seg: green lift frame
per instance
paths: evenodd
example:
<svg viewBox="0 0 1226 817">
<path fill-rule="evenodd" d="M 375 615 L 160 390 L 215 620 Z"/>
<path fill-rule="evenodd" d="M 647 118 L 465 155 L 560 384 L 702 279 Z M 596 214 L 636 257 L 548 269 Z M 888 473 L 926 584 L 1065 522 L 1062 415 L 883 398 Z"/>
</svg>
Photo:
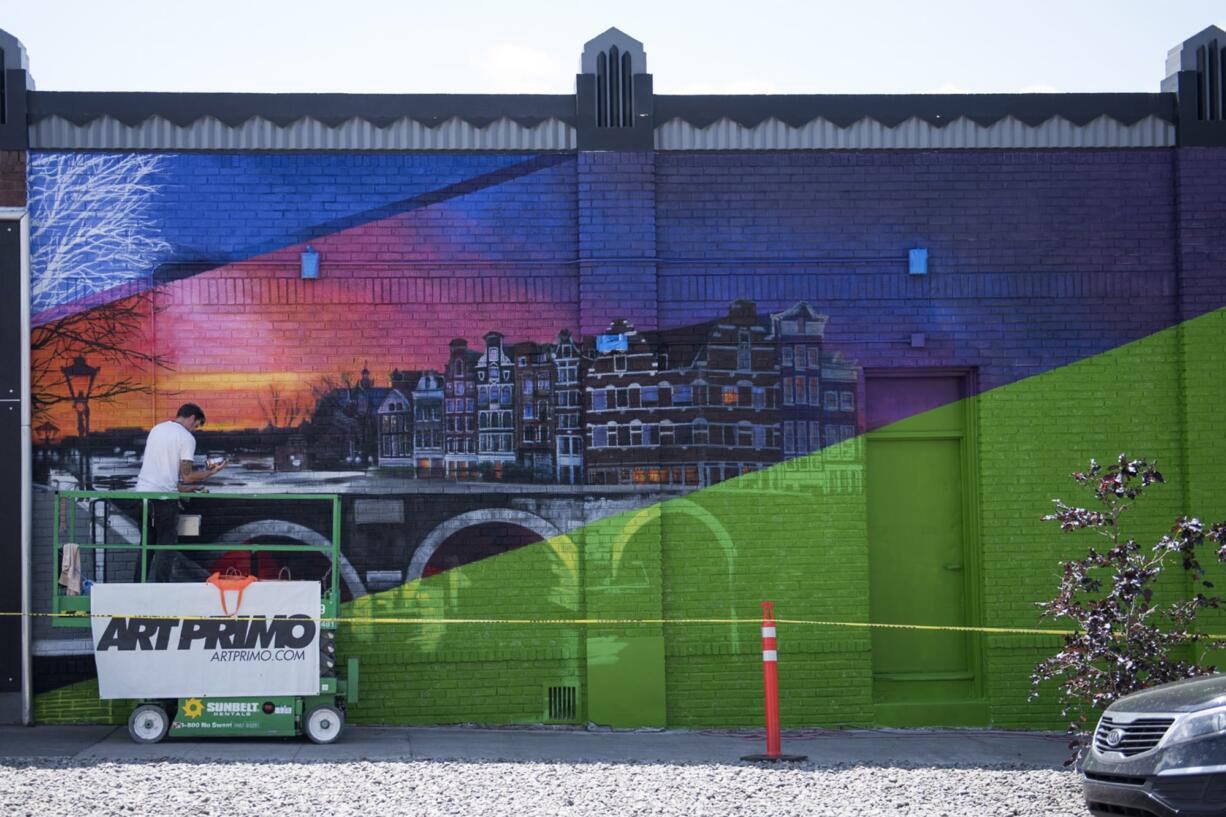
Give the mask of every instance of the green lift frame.
<svg viewBox="0 0 1226 817">
<path fill-rule="evenodd" d="M 336 627 L 340 606 L 340 547 L 341 505 L 339 496 L 332 494 L 303 494 L 151 493 L 143 492 L 58 490 L 54 509 L 52 577 L 53 627 L 89 628 L 91 623 L 90 595 L 66 595 L 58 583 L 64 533 L 71 531 L 75 541 L 82 503 L 87 509 L 90 542 L 77 543 L 82 555 L 108 551 L 126 552 L 138 558 L 132 579 L 147 582 L 150 557 L 159 550 L 185 552 L 270 552 L 323 554 L 330 560 L 329 581 L 321 590 L 321 645 L 334 656 Z M 155 743 L 168 735 L 190 737 L 281 737 L 305 735 L 315 743 L 331 743 L 339 737 L 344 725 L 346 705 L 358 701 L 359 671 L 357 658 L 348 659 L 343 677 L 332 668 L 321 674 L 318 694 L 309 696 L 203 697 L 138 701 L 128 721 L 130 737 L 138 743 Z M 330 541 L 326 550 L 317 546 L 301 544 L 190 543 L 159 545 L 149 543 L 150 501 L 182 499 L 198 502 L 252 502 L 285 501 L 326 504 L 330 512 Z M 139 543 L 106 541 L 111 501 L 140 502 Z M 102 504 L 102 541 L 98 541 L 97 507 Z"/>
</svg>

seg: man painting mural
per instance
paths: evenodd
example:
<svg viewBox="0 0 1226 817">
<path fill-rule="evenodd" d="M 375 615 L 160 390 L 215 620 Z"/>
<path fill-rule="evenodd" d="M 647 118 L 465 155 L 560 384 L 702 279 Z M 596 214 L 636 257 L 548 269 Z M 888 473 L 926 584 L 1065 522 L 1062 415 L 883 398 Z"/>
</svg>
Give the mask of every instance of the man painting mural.
<svg viewBox="0 0 1226 817">
<path fill-rule="evenodd" d="M 186 403 L 179 407 L 176 418 L 157 424 L 148 435 L 135 490 L 139 492 L 172 493 L 200 490 L 198 485 L 224 468 L 226 464 L 224 460 L 201 470 L 193 468 L 196 441 L 191 432 L 205 426 L 205 413 L 195 403 Z M 152 520 L 151 544 L 174 545 L 178 543 L 178 520 L 180 507 L 178 498 L 151 501 Z M 158 551 L 153 558 L 151 575 L 152 581 L 174 581 L 175 565 L 186 560 L 176 551 Z"/>
</svg>

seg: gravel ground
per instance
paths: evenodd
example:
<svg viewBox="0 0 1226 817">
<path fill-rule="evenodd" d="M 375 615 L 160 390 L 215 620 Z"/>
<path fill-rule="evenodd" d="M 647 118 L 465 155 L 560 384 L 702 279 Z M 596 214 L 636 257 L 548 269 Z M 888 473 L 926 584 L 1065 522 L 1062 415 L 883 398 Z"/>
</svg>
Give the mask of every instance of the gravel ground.
<svg viewBox="0 0 1226 817">
<path fill-rule="evenodd" d="M 85 815 L 214 815 L 232 817 L 251 815 L 461 815 L 467 817 L 526 815 L 687 815 L 764 815 L 874 815 L 1057 817 L 1085 814 L 1078 778 L 1072 772 L 1013 767 L 940 768 L 897 765 L 812 765 L 765 768 L 753 765 L 416 761 L 324 763 L 155 762 L 127 763 L 16 759 L 0 762 L 0 814 L 34 817 L 81 817 Z"/>
</svg>

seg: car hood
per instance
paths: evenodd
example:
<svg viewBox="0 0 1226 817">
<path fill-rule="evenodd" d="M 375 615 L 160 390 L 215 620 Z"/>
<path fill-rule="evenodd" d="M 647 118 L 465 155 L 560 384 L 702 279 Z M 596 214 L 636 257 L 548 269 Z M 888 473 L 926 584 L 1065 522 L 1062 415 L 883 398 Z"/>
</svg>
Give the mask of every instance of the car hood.
<svg viewBox="0 0 1226 817">
<path fill-rule="evenodd" d="M 1156 712 L 1190 712 L 1226 704 L 1226 673 L 1168 683 L 1124 696 L 1110 705 L 1107 710 L 1107 714 L 1119 712 L 1137 713 Z"/>
</svg>

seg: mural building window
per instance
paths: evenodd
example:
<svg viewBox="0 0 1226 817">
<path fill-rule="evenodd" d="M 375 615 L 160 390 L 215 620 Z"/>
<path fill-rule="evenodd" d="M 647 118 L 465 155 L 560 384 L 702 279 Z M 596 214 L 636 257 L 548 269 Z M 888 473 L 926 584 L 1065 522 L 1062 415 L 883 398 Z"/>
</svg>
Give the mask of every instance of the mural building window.
<svg viewBox="0 0 1226 817">
<path fill-rule="evenodd" d="M 783 445 L 785 454 L 795 454 L 795 427 L 793 421 L 787 421 L 783 423 Z"/>
<path fill-rule="evenodd" d="M 809 404 L 815 406 L 819 405 L 820 393 L 820 381 L 816 376 L 809 379 Z"/>
<path fill-rule="evenodd" d="M 722 389 L 722 403 L 726 406 L 733 406 L 737 405 L 738 399 L 737 394 L 737 390 L 735 386 L 724 386 Z"/>
<path fill-rule="evenodd" d="M 673 390 L 673 397 L 672 401 L 674 405 L 687 405 L 693 403 L 693 391 L 692 386 L 685 384 L 678 384 Z"/>
<path fill-rule="evenodd" d="M 792 378 L 783 378 L 783 405 L 788 406 L 793 405 L 794 401 L 793 397 L 794 393 L 794 388 Z"/>
<path fill-rule="evenodd" d="M 739 447 L 751 447 L 754 443 L 754 428 L 747 422 L 738 423 L 737 432 L 736 445 Z"/>
<path fill-rule="evenodd" d="M 797 405 L 804 405 L 806 402 L 805 396 L 806 392 L 806 377 L 802 376 L 798 376 L 794 378 L 795 388 L 795 401 Z"/>
<path fill-rule="evenodd" d="M 782 366 L 789 367 L 793 365 L 794 356 L 792 347 L 788 346 L 782 347 Z"/>
<path fill-rule="evenodd" d="M 693 442 L 697 445 L 704 445 L 708 444 L 709 437 L 708 422 L 704 419 L 700 418 L 693 423 Z"/>
<path fill-rule="evenodd" d="M 854 396 L 853 392 L 847 391 L 840 392 L 840 410 L 844 412 L 850 412 L 854 411 Z"/>
<path fill-rule="evenodd" d="M 827 391 L 824 397 L 824 409 L 828 411 L 837 411 L 839 408 L 839 397 L 837 392 L 831 391 Z"/>
</svg>

